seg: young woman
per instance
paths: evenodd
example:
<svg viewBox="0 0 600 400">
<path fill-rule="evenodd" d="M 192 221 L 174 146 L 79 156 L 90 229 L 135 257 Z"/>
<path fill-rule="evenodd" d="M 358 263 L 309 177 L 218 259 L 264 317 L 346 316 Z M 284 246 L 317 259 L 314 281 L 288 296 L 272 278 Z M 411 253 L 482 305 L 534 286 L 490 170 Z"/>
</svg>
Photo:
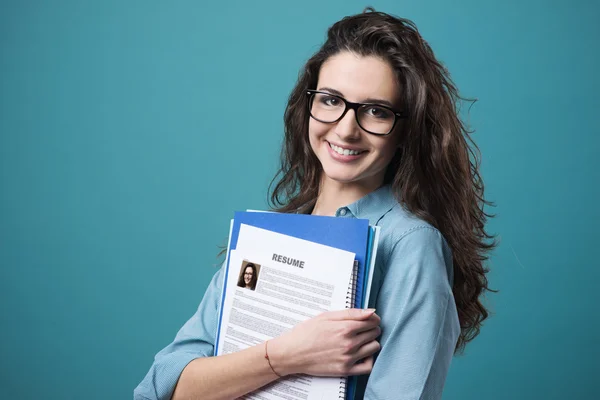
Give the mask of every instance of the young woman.
<svg viewBox="0 0 600 400">
<path fill-rule="evenodd" d="M 244 272 L 240 276 L 238 280 L 237 286 L 239 287 L 246 288 L 251 290 L 255 290 L 257 281 L 257 275 L 256 266 L 252 263 L 248 263 L 244 269 Z"/>
<path fill-rule="evenodd" d="M 135 399 L 234 399 L 287 375 L 300 373 L 319 376 L 361 375 L 357 397 L 371 399 L 440 399 L 452 356 L 477 335 L 487 312 L 478 299 L 487 286 L 483 262 L 493 245 L 485 229 L 483 186 L 478 170 L 478 153 L 457 113 L 456 102 L 461 99 L 445 68 L 440 64 L 411 21 L 370 11 L 343 19 L 330 27 L 325 45 L 306 63 L 288 102 L 285 114 L 285 137 L 280 174 L 276 177 L 272 198 L 277 211 L 366 219 L 381 227 L 381 239 L 371 296 L 371 309 L 329 312 L 304 322 L 280 337 L 236 353 L 212 357 L 223 271 L 216 273 L 195 315 L 181 329 L 173 342 L 157 354 L 149 373 L 135 391 Z"/>
</svg>

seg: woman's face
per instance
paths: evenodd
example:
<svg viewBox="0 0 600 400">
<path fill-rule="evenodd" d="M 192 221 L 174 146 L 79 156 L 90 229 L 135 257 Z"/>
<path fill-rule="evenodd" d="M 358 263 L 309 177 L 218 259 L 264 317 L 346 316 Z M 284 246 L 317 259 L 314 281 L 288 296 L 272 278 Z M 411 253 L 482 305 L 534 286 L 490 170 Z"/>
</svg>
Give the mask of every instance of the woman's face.
<svg viewBox="0 0 600 400">
<path fill-rule="evenodd" d="M 246 285 L 249 285 L 251 283 L 253 276 L 253 271 L 252 267 L 246 267 L 244 273 L 244 281 Z"/>
<path fill-rule="evenodd" d="M 324 179 L 346 184 L 356 184 L 369 189 L 375 189 L 383 183 L 386 168 L 392 159 L 397 148 L 398 134 L 394 132 L 386 136 L 376 136 L 365 131 L 357 124 L 354 110 L 348 110 L 341 120 L 331 124 L 320 122 L 311 117 L 309 124 L 309 140 L 312 149 L 321 163 L 325 174 Z M 349 52 L 342 52 L 330 58 L 322 65 L 316 89 L 338 95 L 351 102 L 366 103 L 375 103 L 390 106 L 395 110 L 400 110 L 399 87 L 391 66 L 384 60 L 374 57 L 362 57 Z M 342 154 L 346 149 L 353 152 Z M 398 131 L 399 122 L 394 130 Z"/>
</svg>

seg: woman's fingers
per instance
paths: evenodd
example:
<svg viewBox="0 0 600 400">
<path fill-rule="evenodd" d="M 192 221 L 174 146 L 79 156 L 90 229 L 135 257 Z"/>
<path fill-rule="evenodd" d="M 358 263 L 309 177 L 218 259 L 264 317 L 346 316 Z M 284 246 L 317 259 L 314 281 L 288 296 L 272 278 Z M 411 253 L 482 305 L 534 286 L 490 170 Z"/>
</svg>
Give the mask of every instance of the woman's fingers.
<svg viewBox="0 0 600 400">
<path fill-rule="evenodd" d="M 356 360 L 358 361 L 368 357 L 372 356 L 380 350 L 381 346 L 376 340 L 371 340 L 373 341 L 368 342 L 359 348 L 354 355 Z"/>
<path fill-rule="evenodd" d="M 381 330 L 379 326 L 375 326 L 375 327 L 369 330 L 367 330 L 356 335 L 355 339 L 357 348 L 361 347 L 361 346 L 374 340 L 381 335 Z"/>
<path fill-rule="evenodd" d="M 369 342 L 364 345 L 355 353 L 355 357 L 357 361 L 353 364 L 347 372 L 347 376 L 353 375 L 357 375 L 366 374 L 370 373 L 373 367 L 374 363 L 374 354 L 378 352 L 381 347 L 378 342 L 373 340 Z"/>
<path fill-rule="evenodd" d="M 361 333 L 375 328 L 379 326 L 380 322 L 379 318 L 375 313 L 369 318 L 362 321 L 348 321 L 348 325 L 349 329 L 354 336 Z"/>
<path fill-rule="evenodd" d="M 362 375 L 370 373 L 373 367 L 374 363 L 374 358 L 375 357 L 371 356 L 366 358 L 360 362 L 353 365 L 348 372 L 348 376 L 358 375 Z"/>
<path fill-rule="evenodd" d="M 366 320 L 375 315 L 375 309 L 364 309 L 350 308 L 347 309 L 336 311 L 327 312 L 320 315 L 319 314 L 319 318 L 323 318 L 333 320 Z M 378 315 L 376 318 L 379 319 Z"/>
</svg>

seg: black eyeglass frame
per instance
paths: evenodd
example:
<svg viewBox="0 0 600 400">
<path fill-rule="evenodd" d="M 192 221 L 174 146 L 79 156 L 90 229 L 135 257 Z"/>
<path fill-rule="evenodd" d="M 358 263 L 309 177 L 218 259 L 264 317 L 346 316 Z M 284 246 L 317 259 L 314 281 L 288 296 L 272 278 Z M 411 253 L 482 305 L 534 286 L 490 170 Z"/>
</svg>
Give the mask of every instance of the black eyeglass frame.
<svg viewBox="0 0 600 400">
<path fill-rule="evenodd" d="M 368 133 L 378 136 L 387 136 L 393 131 L 399 119 L 404 119 L 408 117 L 407 113 L 397 111 L 387 106 L 375 103 L 359 103 L 351 102 L 340 96 L 325 91 L 311 90 L 306 90 L 306 94 L 309 96 L 308 109 L 310 116 L 319 122 L 331 124 L 336 123 L 343 119 L 348 110 L 350 109 L 354 110 L 356 122 L 360 127 L 362 129 Z M 394 121 L 388 133 L 375 133 L 364 128 L 359 121 L 358 114 L 358 109 L 364 106 L 375 106 L 387 109 L 393 113 L 394 117 Z M 339 118 L 334 121 L 324 121 L 317 118 L 313 115 L 311 109 L 315 94 L 324 94 L 341 100 L 345 105 L 345 109 Z"/>
</svg>

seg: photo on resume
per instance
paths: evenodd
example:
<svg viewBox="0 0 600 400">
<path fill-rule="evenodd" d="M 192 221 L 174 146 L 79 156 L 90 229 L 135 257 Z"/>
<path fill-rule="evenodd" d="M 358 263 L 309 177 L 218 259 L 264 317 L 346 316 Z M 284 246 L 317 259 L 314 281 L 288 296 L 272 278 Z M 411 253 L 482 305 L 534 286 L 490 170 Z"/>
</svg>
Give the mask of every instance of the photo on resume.
<svg viewBox="0 0 600 400">
<path fill-rule="evenodd" d="M 250 262 L 251 261 L 244 260 L 241 267 L 239 276 L 237 286 L 240 287 L 252 290 L 255 290 L 261 266 L 258 264 Z"/>
</svg>

